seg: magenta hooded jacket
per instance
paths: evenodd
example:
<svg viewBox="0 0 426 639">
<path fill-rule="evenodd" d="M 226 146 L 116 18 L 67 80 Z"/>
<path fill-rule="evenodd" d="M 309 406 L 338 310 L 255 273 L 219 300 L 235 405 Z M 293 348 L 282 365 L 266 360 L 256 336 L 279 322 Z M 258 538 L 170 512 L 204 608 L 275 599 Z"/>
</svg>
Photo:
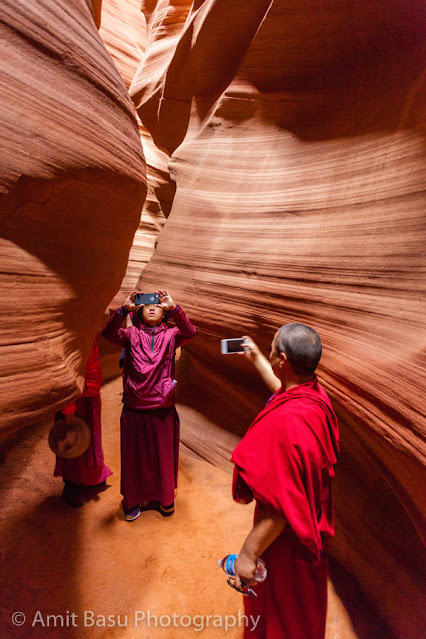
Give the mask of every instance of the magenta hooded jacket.
<svg viewBox="0 0 426 639">
<path fill-rule="evenodd" d="M 180 307 L 176 307 L 168 316 L 175 322 L 176 326 L 170 327 L 163 323 L 155 327 L 151 327 L 141 322 L 135 321 L 135 325 L 128 328 L 121 328 L 124 317 L 128 314 L 124 307 L 119 308 L 104 327 L 102 334 L 106 339 L 125 348 L 124 373 L 124 385 L 123 402 L 126 407 L 133 409 L 146 410 L 174 405 L 174 385 L 173 380 L 176 349 L 196 334 L 196 329 Z"/>
</svg>

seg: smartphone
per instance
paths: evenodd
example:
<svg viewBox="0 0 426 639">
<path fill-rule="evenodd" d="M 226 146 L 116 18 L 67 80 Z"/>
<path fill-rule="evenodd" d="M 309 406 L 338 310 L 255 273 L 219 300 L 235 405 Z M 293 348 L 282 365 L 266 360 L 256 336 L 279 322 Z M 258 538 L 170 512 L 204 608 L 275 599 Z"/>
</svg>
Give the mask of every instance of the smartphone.
<svg viewBox="0 0 426 639">
<path fill-rule="evenodd" d="M 244 348 L 245 340 L 244 338 L 236 338 L 232 339 L 225 339 L 221 340 L 221 354 L 231 354 L 244 352 Z"/>
<path fill-rule="evenodd" d="M 159 297 L 158 293 L 149 293 L 147 294 L 137 293 L 136 292 L 134 301 L 135 305 L 141 305 L 158 304 L 159 302 Z"/>
</svg>

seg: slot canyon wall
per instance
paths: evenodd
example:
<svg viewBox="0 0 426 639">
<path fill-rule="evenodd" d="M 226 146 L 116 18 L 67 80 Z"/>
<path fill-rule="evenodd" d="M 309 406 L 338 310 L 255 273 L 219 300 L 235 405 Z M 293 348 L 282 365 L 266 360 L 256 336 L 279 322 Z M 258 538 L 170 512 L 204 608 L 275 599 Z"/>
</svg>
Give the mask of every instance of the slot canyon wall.
<svg viewBox="0 0 426 639">
<path fill-rule="evenodd" d="M 145 165 L 134 108 L 122 79 L 105 48 L 97 29 L 100 23 L 100 2 L 91 3 L 87 0 L 59 1 L 43 0 L 20 2 L 6 0 L 1 6 L 1 112 L 2 166 L 0 182 L 1 251 L 0 255 L 1 391 L 1 441 L 15 430 L 47 417 L 81 392 L 85 363 L 106 306 L 119 287 L 125 273 L 128 255 L 146 193 Z"/>
<path fill-rule="evenodd" d="M 245 358 L 220 356 L 219 339 L 250 334 L 267 353 L 275 328 L 288 321 L 306 322 L 321 333 L 325 351 L 318 374 L 331 396 L 340 419 L 342 446 L 335 485 L 336 531 L 333 555 L 357 580 L 399 639 L 418 639 L 426 622 L 422 605 L 424 562 L 424 365 L 425 361 L 424 288 L 424 74 L 424 5 L 418 0 L 410 3 L 382 0 L 373 2 L 284 0 L 104 0 L 100 33 L 123 79 L 107 54 L 96 29 L 100 22 L 100 0 L 41 1 L 18 4 L 8 0 L 3 5 L 4 22 L 3 137 L 7 147 L 1 182 L 1 300 L 2 434 L 51 416 L 55 409 L 77 394 L 91 340 L 105 305 L 117 306 L 137 283 L 144 290 L 164 285 L 187 312 L 198 328 L 198 337 L 185 348 L 178 369 L 178 397 L 184 424 L 183 445 L 195 454 L 228 469 L 230 451 L 268 395 Z M 129 89 L 140 119 L 138 125 L 125 86 Z"/>
<path fill-rule="evenodd" d="M 313 326 L 323 337 L 324 355 L 318 374 L 332 397 L 341 423 L 342 447 L 335 489 L 337 532 L 333 554 L 356 578 L 398 637 L 413 639 L 421 636 L 425 620 L 421 602 L 424 585 L 424 432 L 425 297 L 424 154 L 424 7 L 421 3 L 328 1 L 176 1 L 161 0 L 142 4 L 148 27 L 145 56 L 129 88 L 142 122 L 158 147 L 170 154 L 169 171 L 177 187 L 168 221 L 159 237 L 158 248 L 140 278 L 140 289 L 169 288 L 200 330 L 179 364 L 179 399 L 185 420 L 183 443 L 197 454 L 225 467 L 236 438 L 242 434 L 268 395 L 244 358 L 222 357 L 219 352 L 219 339 L 250 334 L 267 353 L 275 329 L 284 322 L 301 321 Z"/>
</svg>

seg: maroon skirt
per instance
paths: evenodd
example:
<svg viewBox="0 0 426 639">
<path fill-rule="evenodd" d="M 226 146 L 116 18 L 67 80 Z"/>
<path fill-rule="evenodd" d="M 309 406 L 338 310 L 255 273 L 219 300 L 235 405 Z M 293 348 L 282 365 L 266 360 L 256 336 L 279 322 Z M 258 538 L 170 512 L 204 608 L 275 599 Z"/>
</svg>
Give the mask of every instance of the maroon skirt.
<svg viewBox="0 0 426 639">
<path fill-rule="evenodd" d="M 268 572 L 266 580 L 254 587 L 258 597 L 249 598 L 244 596 L 245 613 L 250 620 L 250 614 L 255 619 L 260 616 L 256 629 L 252 633 L 250 624 L 245 630 L 244 639 L 324 639 L 326 621 L 327 597 L 328 554 L 325 550 L 321 559 L 313 565 L 303 558 L 309 554 L 288 526 L 267 549 L 262 555 Z"/>
<path fill-rule="evenodd" d="M 174 502 L 174 491 L 177 486 L 179 451 L 179 417 L 174 406 L 148 410 L 140 410 L 130 409 L 124 406 L 121 417 L 121 492 L 123 496 L 122 506 L 124 510 L 128 510 L 145 501 L 157 500 L 164 505 L 169 505 Z"/>
<path fill-rule="evenodd" d="M 88 450 L 82 455 L 76 458 L 68 460 L 56 457 L 56 465 L 54 471 L 54 476 L 62 476 L 65 481 L 69 481 L 80 485 L 89 486 L 94 486 L 103 482 L 112 472 L 104 463 L 104 459 L 102 446 L 101 425 L 101 399 L 99 394 L 92 397 L 80 397 L 76 402 L 76 416 L 83 420 L 87 425 L 91 434 L 91 441 Z M 63 418 L 62 414 L 58 413 L 56 417 Z"/>
</svg>

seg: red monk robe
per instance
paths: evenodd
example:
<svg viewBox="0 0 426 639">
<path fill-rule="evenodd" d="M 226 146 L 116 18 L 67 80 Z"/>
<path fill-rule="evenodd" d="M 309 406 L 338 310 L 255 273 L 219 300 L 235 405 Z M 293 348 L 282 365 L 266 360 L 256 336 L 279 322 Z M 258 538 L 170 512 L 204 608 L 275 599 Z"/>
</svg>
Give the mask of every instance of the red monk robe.
<svg viewBox="0 0 426 639">
<path fill-rule="evenodd" d="M 86 423 L 91 433 L 91 442 L 87 451 L 75 459 L 63 459 L 56 456 L 56 465 L 54 471 L 54 476 L 62 476 L 65 482 L 69 482 L 82 486 L 95 486 L 103 483 L 112 472 L 104 463 L 104 459 L 102 447 L 101 422 L 101 405 L 100 390 L 102 382 L 102 374 L 100 362 L 97 336 L 94 342 L 86 365 L 84 390 L 80 398 L 74 403 L 69 404 L 61 410 L 62 415 L 57 413 L 57 418 L 74 413 Z"/>
<path fill-rule="evenodd" d="M 247 503 L 256 498 L 255 522 L 263 508 L 276 513 L 288 522 L 281 533 L 262 555 L 268 570 L 267 580 L 255 587 L 257 598 L 244 598 L 246 615 L 260 616 L 259 624 L 253 632 L 246 628 L 245 638 L 258 639 L 324 639 L 327 602 L 328 540 L 334 535 L 331 485 L 339 440 L 337 420 L 327 395 L 316 378 L 285 391 L 278 390 L 255 420 L 231 457 L 235 464 L 233 488 L 233 496 L 236 501 Z"/>
</svg>

